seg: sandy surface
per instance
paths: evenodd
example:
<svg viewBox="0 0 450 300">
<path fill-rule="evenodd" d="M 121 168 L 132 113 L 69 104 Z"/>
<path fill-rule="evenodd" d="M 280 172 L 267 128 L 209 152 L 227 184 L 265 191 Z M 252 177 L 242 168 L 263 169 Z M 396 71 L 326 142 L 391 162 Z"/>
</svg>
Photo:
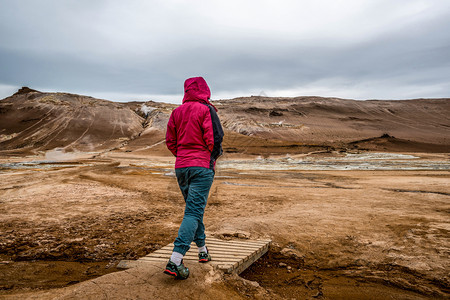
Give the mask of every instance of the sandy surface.
<svg viewBox="0 0 450 300">
<path fill-rule="evenodd" d="M 0 298 L 63 299 L 89 298 L 106 299 L 158 297 L 169 298 L 174 293 L 188 290 L 186 297 L 270 298 L 363 299 L 415 299 L 444 298 L 450 296 L 449 272 L 450 268 L 449 258 L 450 169 L 447 154 L 422 154 L 418 153 L 390 154 L 373 153 L 356 156 L 336 153 L 261 158 L 228 155 L 219 163 L 206 210 L 205 221 L 208 234 L 220 237 L 228 237 L 243 233 L 251 238 L 270 238 L 274 242 L 268 254 L 238 277 L 226 276 L 206 266 L 191 266 L 194 277 L 182 282 L 163 277 L 161 266 L 117 272 L 116 265 L 120 259 L 136 259 L 173 241 L 182 218 L 184 204 L 172 169 L 173 159 L 168 157 L 144 156 L 117 151 L 104 154 L 96 159 L 79 159 L 74 162 L 42 163 L 45 157 L 7 158 L 1 159 L 0 180 Z"/>
</svg>

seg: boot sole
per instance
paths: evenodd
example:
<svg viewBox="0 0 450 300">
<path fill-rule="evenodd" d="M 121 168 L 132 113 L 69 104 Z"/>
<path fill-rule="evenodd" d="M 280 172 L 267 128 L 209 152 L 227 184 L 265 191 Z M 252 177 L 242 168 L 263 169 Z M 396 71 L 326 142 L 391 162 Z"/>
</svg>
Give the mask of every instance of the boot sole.
<svg viewBox="0 0 450 300">
<path fill-rule="evenodd" d="M 182 277 L 178 275 L 178 274 L 167 269 L 162 273 L 169 275 L 170 276 L 176 277 L 174 278 L 178 279 L 183 280 L 188 278 L 189 277 L 189 273 L 187 277 Z"/>
</svg>

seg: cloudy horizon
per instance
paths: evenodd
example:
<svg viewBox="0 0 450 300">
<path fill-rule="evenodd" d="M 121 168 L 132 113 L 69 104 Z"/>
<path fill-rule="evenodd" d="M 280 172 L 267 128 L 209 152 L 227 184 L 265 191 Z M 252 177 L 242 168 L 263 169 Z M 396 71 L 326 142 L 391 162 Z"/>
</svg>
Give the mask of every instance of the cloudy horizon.
<svg viewBox="0 0 450 300">
<path fill-rule="evenodd" d="M 203 76 L 211 87 L 213 99 L 225 99 L 237 97 L 264 94 L 275 97 L 318 96 L 365 100 L 365 99 L 450 98 L 450 1 L 425 0 L 395 1 L 380 0 L 314 1 L 275 0 L 255 1 L 185 1 L 177 0 L 155 1 L 59 1 L 55 0 L 31 1 L 0 0 L 0 99 L 9 96 L 22 86 L 44 91 L 76 93 L 116 101 L 149 100 L 180 103 L 184 79 L 194 76 Z"/>
</svg>

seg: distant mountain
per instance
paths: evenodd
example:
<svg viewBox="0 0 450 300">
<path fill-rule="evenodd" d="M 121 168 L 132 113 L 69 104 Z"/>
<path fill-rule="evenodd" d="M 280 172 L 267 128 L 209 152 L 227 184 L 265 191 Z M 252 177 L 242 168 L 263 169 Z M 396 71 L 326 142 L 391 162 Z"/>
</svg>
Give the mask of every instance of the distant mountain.
<svg viewBox="0 0 450 300">
<path fill-rule="evenodd" d="M 136 136 L 143 130 L 142 126 L 144 119 L 122 104 L 104 100 L 95 99 L 91 97 L 62 93 L 44 93 L 27 88 L 22 88 L 15 94 L 0 101 L 0 150 L 3 154 L 12 153 L 20 153 L 29 154 L 56 148 L 63 148 L 67 151 L 94 151 L 113 148 L 119 146 L 124 142 Z"/>
<path fill-rule="evenodd" d="M 229 130 L 249 136 L 271 140 L 277 140 L 311 146 L 320 145 L 341 149 L 359 149 L 402 151 L 450 152 L 450 99 L 380 100 L 357 101 L 334 98 L 310 97 L 282 98 L 252 96 L 216 102 L 223 123 Z"/>
<path fill-rule="evenodd" d="M 425 99 L 382 101 L 378 100 L 360 101 L 332 98 L 310 97 L 282 98 L 253 96 L 226 100 L 214 101 L 225 130 L 224 149 L 226 153 L 236 153 L 261 155 L 309 152 L 319 150 L 337 151 L 358 150 L 428 152 L 450 152 L 450 99 Z M 120 103 L 83 96 L 64 93 L 45 93 L 23 87 L 17 93 L 0 101 L 0 154 L 7 155 L 29 154 L 59 148 L 69 151 L 103 151 L 114 149 L 121 151 L 170 155 L 164 144 L 165 128 L 171 111 L 178 105 L 154 102 L 136 102 Z"/>
</svg>

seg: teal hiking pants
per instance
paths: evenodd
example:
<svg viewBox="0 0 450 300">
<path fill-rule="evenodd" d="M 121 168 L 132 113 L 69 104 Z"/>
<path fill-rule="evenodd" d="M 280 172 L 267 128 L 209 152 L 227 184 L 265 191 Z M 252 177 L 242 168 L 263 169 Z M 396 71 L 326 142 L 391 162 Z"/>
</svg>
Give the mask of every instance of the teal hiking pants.
<svg viewBox="0 0 450 300">
<path fill-rule="evenodd" d="M 199 248 L 205 245 L 205 227 L 203 223 L 203 217 L 209 193 L 214 177 L 214 171 L 210 169 L 201 167 L 187 167 L 185 168 L 179 168 L 175 170 L 179 187 L 183 195 L 186 205 L 183 219 L 178 232 L 178 237 L 175 239 L 173 252 L 181 253 L 183 256 L 190 248 L 190 244 L 194 241 Z"/>
</svg>

